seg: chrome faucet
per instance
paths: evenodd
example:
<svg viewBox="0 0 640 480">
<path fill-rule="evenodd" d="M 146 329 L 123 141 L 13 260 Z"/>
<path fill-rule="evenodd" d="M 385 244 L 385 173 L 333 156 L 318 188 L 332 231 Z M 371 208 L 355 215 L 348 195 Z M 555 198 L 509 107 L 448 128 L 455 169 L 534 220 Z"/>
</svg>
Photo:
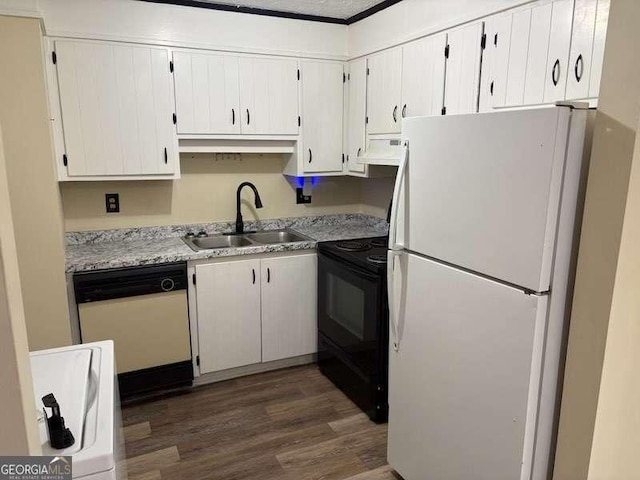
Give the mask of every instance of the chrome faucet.
<svg viewBox="0 0 640 480">
<path fill-rule="evenodd" d="M 250 187 L 253 191 L 255 196 L 255 207 L 259 209 L 263 207 L 259 194 L 254 184 L 250 182 L 243 182 L 238 186 L 237 191 L 237 211 L 235 233 L 244 233 L 244 226 L 243 219 L 241 213 L 241 190 L 246 186 Z"/>
</svg>

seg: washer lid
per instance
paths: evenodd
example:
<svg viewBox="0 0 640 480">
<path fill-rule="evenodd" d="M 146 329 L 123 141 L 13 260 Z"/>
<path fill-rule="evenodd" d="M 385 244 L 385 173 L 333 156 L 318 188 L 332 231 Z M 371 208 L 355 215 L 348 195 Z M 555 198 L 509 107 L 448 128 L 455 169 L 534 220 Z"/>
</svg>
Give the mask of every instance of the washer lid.
<svg viewBox="0 0 640 480">
<path fill-rule="evenodd" d="M 44 455 L 71 455 L 82 450 L 84 443 L 83 439 L 89 387 L 89 369 L 91 364 L 92 354 L 91 348 L 80 348 L 71 350 L 52 353 L 40 352 L 31 353 L 31 363 L 35 397 L 37 406 L 41 411 L 43 407 L 42 397 L 48 394 L 53 393 L 60 407 L 61 415 L 64 419 L 66 427 L 70 429 L 75 441 L 73 445 L 65 449 L 59 450 L 51 448 L 48 437 L 46 422 L 43 417 L 39 423 L 39 431 Z M 47 409 L 47 415 L 52 413 Z"/>
</svg>

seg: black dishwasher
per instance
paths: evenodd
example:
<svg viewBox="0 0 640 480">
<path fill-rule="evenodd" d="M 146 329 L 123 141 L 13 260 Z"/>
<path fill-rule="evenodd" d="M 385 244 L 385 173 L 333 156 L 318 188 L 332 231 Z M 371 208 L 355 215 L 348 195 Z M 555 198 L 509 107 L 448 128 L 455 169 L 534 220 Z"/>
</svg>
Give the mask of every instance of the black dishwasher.
<svg viewBox="0 0 640 480">
<path fill-rule="evenodd" d="M 74 286 L 79 318 L 82 343 L 113 339 L 121 397 L 125 398 L 158 390 L 163 390 L 191 385 L 193 380 L 187 295 L 187 271 L 185 263 L 178 263 L 78 273 L 74 275 Z"/>
</svg>

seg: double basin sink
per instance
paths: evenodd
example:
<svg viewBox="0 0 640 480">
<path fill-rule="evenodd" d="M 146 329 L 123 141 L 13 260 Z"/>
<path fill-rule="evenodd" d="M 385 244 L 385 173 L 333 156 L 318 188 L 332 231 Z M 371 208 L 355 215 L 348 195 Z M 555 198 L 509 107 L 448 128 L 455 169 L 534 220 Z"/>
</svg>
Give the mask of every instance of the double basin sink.
<svg viewBox="0 0 640 480">
<path fill-rule="evenodd" d="M 235 248 L 262 245 L 270 245 L 294 242 L 311 241 L 311 239 L 305 236 L 287 229 L 264 231 L 242 234 L 222 234 L 207 236 L 198 236 L 188 235 L 182 238 L 185 243 L 194 251 L 198 251 L 228 248 Z"/>
</svg>

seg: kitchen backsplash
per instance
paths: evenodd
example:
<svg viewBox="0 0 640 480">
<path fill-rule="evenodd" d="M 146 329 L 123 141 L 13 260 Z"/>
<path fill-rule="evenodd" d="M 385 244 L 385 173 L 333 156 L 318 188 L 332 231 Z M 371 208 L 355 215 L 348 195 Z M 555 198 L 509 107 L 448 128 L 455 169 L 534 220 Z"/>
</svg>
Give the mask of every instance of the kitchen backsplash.
<svg viewBox="0 0 640 480">
<path fill-rule="evenodd" d="M 214 161 L 210 155 L 198 155 L 193 158 L 183 155 L 181 159 L 182 178 L 174 181 L 67 182 L 60 185 L 64 213 L 65 231 L 73 231 L 228 221 L 236 218 L 236 188 L 242 181 L 252 181 L 258 189 L 264 205 L 264 209 L 256 210 L 248 202 L 243 202 L 242 211 L 245 221 L 258 219 L 361 212 L 362 187 L 370 180 L 351 177 L 315 177 L 312 189 L 312 203 L 308 205 L 296 204 L 295 189 L 300 180 L 282 175 L 283 156 L 277 155 L 253 155 L 245 154 L 240 161 Z M 105 213 L 105 193 L 120 193 L 120 213 Z M 250 192 L 244 191 L 243 198 L 251 198 Z"/>
</svg>

